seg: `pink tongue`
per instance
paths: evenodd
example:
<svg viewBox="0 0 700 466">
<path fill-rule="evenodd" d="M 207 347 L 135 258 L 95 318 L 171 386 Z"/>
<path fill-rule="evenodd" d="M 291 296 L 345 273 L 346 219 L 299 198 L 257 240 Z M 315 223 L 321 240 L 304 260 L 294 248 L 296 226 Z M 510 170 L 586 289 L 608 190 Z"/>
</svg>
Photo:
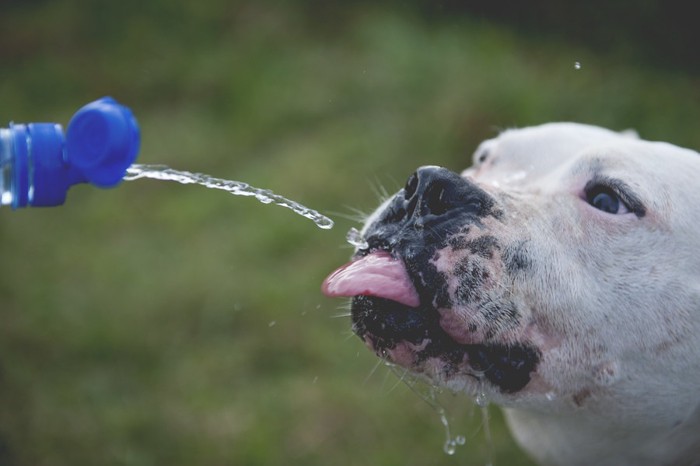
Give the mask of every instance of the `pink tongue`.
<svg viewBox="0 0 700 466">
<path fill-rule="evenodd" d="M 392 300 L 410 307 L 417 307 L 420 303 L 417 292 L 410 280 L 403 262 L 393 258 L 387 252 L 376 252 L 349 263 L 341 267 L 327 277 L 322 284 L 322 290 L 325 295 L 331 297 L 352 297 L 360 295 L 372 296 Z"/>
</svg>

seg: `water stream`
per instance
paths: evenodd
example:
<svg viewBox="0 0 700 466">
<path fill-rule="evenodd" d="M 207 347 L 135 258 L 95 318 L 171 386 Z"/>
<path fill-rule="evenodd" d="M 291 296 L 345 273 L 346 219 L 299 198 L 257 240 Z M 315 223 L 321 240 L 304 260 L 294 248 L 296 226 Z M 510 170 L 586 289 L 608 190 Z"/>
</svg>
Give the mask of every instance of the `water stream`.
<svg viewBox="0 0 700 466">
<path fill-rule="evenodd" d="M 151 165 L 133 164 L 128 169 L 124 180 L 130 181 L 145 178 L 177 182 L 183 184 L 198 184 L 208 188 L 223 190 L 233 195 L 250 196 L 265 204 L 273 204 L 291 209 L 296 213 L 313 221 L 319 228 L 326 229 L 332 228 L 334 224 L 332 220 L 316 211 L 266 189 L 257 188 L 243 182 L 215 178 L 205 174 L 176 170 L 164 165 Z"/>
</svg>

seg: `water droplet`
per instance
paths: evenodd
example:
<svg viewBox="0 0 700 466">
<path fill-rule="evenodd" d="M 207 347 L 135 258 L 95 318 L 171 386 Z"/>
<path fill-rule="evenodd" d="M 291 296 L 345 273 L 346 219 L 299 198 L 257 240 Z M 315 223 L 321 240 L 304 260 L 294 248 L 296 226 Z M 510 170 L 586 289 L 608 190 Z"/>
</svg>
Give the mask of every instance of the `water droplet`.
<svg viewBox="0 0 700 466">
<path fill-rule="evenodd" d="M 357 249 L 367 249 L 369 246 L 367 242 L 360 231 L 353 227 L 348 232 L 346 235 L 346 239 L 348 243 Z"/>
<path fill-rule="evenodd" d="M 297 203 L 266 189 L 255 188 L 246 183 L 242 182 L 215 178 L 205 174 L 175 170 L 163 165 L 148 165 L 134 164 L 128 168 L 124 180 L 129 181 L 145 178 L 178 182 L 182 184 L 198 184 L 213 189 L 221 189 L 234 195 L 247 196 L 252 196 L 262 203 L 267 204 L 273 203 L 279 206 L 288 208 L 298 214 L 315 222 L 318 227 L 324 229 L 329 229 L 333 227 L 334 223 L 331 219 L 314 210 Z"/>
<path fill-rule="evenodd" d="M 487 452 L 487 456 L 490 460 L 486 465 L 491 465 L 492 463 L 494 447 L 493 446 L 493 438 L 491 434 L 490 422 L 490 418 L 489 411 L 487 406 L 482 406 L 481 408 L 482 424 L 484 437 L 484 441 L 486 446 Z"/>
<path fill-rule="evenodd" d="M 576 70 L 580 70 L 582 66 L 580 62 L 578 61 L 577 60 L 574 64 L 574 69 Z"/>
<path fill-rule="evenodd" d="M 475 398 L 475 402 L 478 406 L 483 408 L 488 406 L 489 404 L 489 400 L 486 394 L 483 390 L 480 390 L 477 394 Z"/>
<path fill-rule="evenodd" d="M 450 455 L 454 455 L 456 451 L 456 442 L 452 438 L 450 430 L 449 422 L 444 409 L 441 407 L 437 409 L 440 415 L 441 422 L 444 426 L 446 438 L 443 446 L 443 450 L 446 454 Z"/>
<path fill-rule="evenodd" d="M 438 411 L 440 415 L 441 421 L 441 422 L 446 429 L 447 429 L 447 433 L 449 434 L 449 426 L 449 422 L 446 416 L 445 410 L 443 408 L 439 408 Z M 449 436 L 448 434 L 448 439 L 449 437 Z"/>
<path fill-rule="evenodd" d="M 431 390 L 430 397 L 430 403 L 437 411 L 440 416 L 440 419 L 445 431 L 445 441 L 443 445 L 443 451 L 448 455 L 454 455 L 458 446 L 466 445 L 466 437 L 459 435 L 452 437 L 449 421 L 446 415 L 445 409 L 441 406 L 437 404 L 437 400 L 435 398 L 435 392 Z"/>
<path fill-rule="evenodd" d="M 552 391 L 545 393 L 545 396 L 548 401 L 552 401 L 556 399 L 557 397 L 556 393 L 555 393 Z"/>
</svg>

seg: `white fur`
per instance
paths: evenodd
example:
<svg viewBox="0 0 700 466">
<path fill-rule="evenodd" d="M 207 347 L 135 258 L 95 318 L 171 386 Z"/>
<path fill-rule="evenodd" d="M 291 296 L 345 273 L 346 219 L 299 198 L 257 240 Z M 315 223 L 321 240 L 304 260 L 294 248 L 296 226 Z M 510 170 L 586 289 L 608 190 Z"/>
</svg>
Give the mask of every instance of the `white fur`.
<svg viewBox="0 0 700 466">
<path fill-rule="evenodd" d="M 497 233 L 503 238 L 526 238 L 533 262 L 527 277 L 513 281 L 510 292 L 527 308 L 526 325 L 508 338 L 537 335 L 543 357 L 528 387 L 514 395 L 491 394 L 494 401 L 503 405 L 516 440 L 540 463 L 562 465 L 688 465 L 700 462 L 700 154 L 665 143 L 643 141 L 630 132 L 618 133 L 591 126 L 567 123 L 554 123 L 531 128 L 504 131 L 499 137 L 482 143 L 474 156 L 474 166 L 463 173 L 507 206 L 506 232 Z M 585 201 L 584 188 L 595 174 L 624 181 L 641 199 L 647 211 L 642 218 L 632 213 L 614 215 L 599 211 Z"/>
</svg>

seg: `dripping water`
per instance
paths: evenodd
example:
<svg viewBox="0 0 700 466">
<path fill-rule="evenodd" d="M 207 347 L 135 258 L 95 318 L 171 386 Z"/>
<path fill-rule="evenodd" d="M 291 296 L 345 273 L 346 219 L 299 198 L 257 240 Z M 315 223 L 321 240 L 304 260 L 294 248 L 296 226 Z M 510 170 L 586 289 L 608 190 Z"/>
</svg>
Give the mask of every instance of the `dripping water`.
<svg viewBox="0 0 700 466">
<path fill-rule="evenodd" d="M 438 399 L 438 397 L 442 391 L 439 387 L 430 384 L 426 381 L 412 376 L 406 372 L 399 374 L 396 368 L 392 363 L 386 365 L 409 389 L 424 401 L 438 414 L 445 433 L 445 440 L 443 444 L 443 452 L 448 455 L 453 456 L 456 452 L 457 448 L 466 444 L 466 437 L 463 435 L 453 435 L 448 416 L 447 411 Z"/>
<path fill-rule="evenodd" d="M 493 441 L 491 433 L 489 407 L 490 402 L 483 386 L 484 383 L 482 379 L 479 384 L 477 393 L 474 399 L 475 403 L 480 409 L 482 420 L 482 425 L 486 450 L 486 455 L 489 460 L 485 466 L 492 466 L 493 462 Z"/>
<path fill-rule="evenodd" d="M 488 460 L 486 466 L 493 466 L 493 439 L 491 433 L 489 407 L 490 401 L 486 392 L 484 379 L 480 379 L 477 387 L 477 391 L 473 401 L 480 409 L 486 453 Z"/>
<path fill-rule="evenodd" d="M 446 439 L 443 445 L 443 450 L 446 454 L 451 455 L 455 455 L 457 447 L 465 444 L 466 440 L 464 436 L 460 435 L 453 437 L 451 433 L 449 422 L 444 408 L 440 407 L 437 410 L 440 416 L 441 422 L 445 430 Z"/>
<path fill-rule="evenodd" d="M 490 416 L 487 403 L 487 405 L 481 407 L 482 422 L 484 433 L 484 440 L 486 445 L 488 462 L 485 466 L 493 466 L 493 441 L 491 433 L 490 424 Z"/>
<path fill-rule="evenodd" d="M 493 441 L 490 426 L 490 418 L 488 408 L 490 401 L 486 393 L 485 388 L 480 381 L 473 401 L 465 405 L 457 405 L 465 394 L 436 386 L 424 379 L 412 376 L 406 372 L 400 373 L 393 364 L 388 363 L 387 367 L 413 392 L 429 405 L 437 414 L 443 427 L 445 438 L 442 449 L 445 454 L 452 456 L 456 454 L 458 448 L 466 445 L 469 441 L 465 435 L 455 433 L 448 412 L 453 412 L 457 410 L 460 419 L 472 418 L 474 412 L 473 407 L 479 407 L 481 416 L 481 429 L 483 436 L 485 466 L 493 466 Z M 448 392 L 457 398 L 444 399 Z"/>
<path fill-rule="evenodd" d="M 176 170 L 164 165 L 149 165 L 133 164 L 128 169 L 124 180 L 130 181 L 145 178 L 177 182 L 183 184 L 198 184 L 211 189 L 220 189 L 235 195 L 255 197 L 260 202 L 266 204 L 273 204 L 288 208 L 298 214 L 315 222 L 318 227 L 324 229 L 331 229 L 334 224 L 332 220 L 316 211 L 266 189 L 257 188 L 243 182 L 215 178 L 205 174 Z"/>
<path fill-rule="evenodd" d="M 479 388 L 473 401 L 477 404 L 476 405 L 482 408 L 488 407 L 489 403 L 489 400 L 485 392 L 484 388 L 480 384 Z"/>
<path fill-rule="evenodd" d="M 455 454 L 458 447 L 466 445 L 466 437 L 462 435 L 453 435 L 453 433 L 447 413 L 447 411 L 437 398 L 440 393 L 440 389 L 434 386 L 430 386 L 427 391 L 427 393 L 418 391 L 414 389 L 414 392 L 418 393 L 437 413 L 440 418 L 441 423 L 444 429 L 445 436 L 445 440 L 443 444 L 443 452 L 446 454 L 451 456 Z"/>
<path fill-rule="evenodd" d="M 365 239 L 360 231 L 353 227 L 348 232 L 346 236 L 346 241 L 352 246 L 359 250 L 366 249 L 370 246 Z"/>
</svg>

